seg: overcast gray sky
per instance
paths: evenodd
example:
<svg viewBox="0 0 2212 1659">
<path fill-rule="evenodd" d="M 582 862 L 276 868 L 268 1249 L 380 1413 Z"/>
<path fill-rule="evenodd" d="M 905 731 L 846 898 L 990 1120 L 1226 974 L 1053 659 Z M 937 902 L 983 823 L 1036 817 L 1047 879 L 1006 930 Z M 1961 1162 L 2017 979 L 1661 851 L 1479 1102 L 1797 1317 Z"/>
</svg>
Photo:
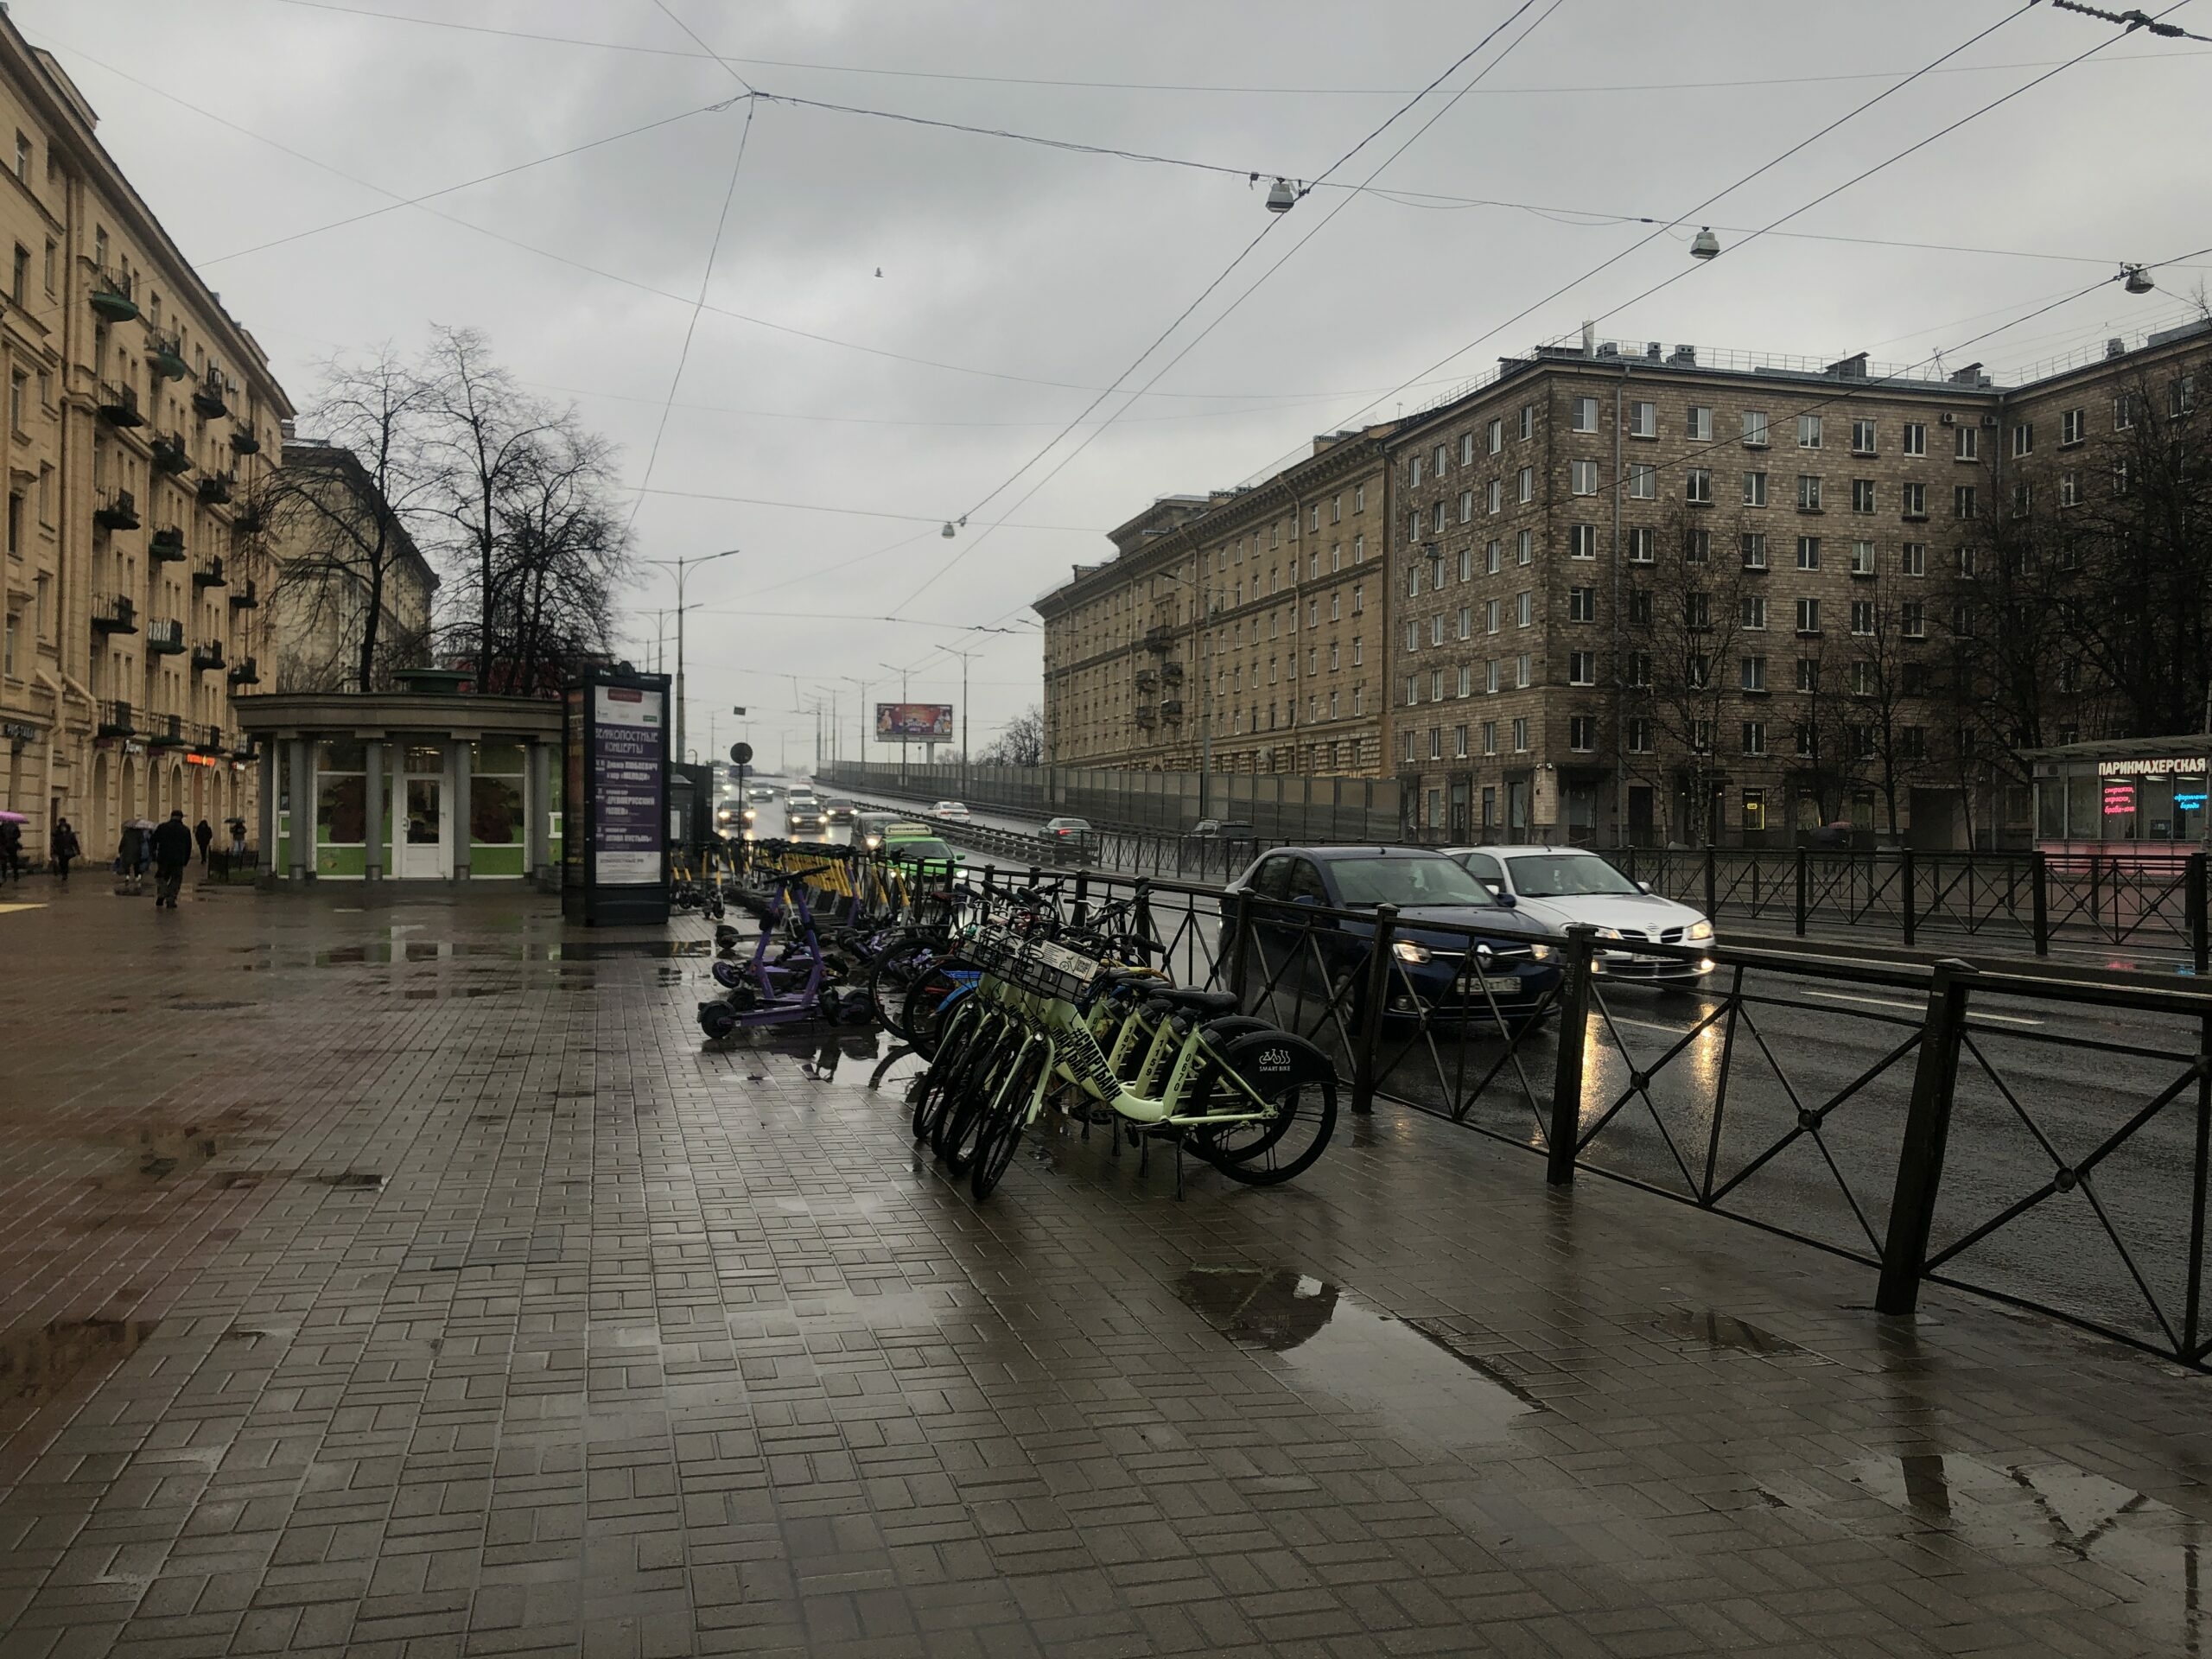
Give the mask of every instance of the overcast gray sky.
<svg viewBox="0 0 2212 1659">
<path fill-rule="evenodd" d="M 955 697 L 960 664 L 933 646 L 972 645 L 974 741 L 1039 696 L 1039 641 L 1026 607 L 1153 496 L 1227 486 L 1270 468 L 1320 431 L 1415 405 L 1687 268 L 1689 227 L 1663 235 L 1438 370 L 1437 362 L 1651 232 L 1619 216 L 1671 219 L 1993 23 L 1986 40 L 1700 214 L 1729 243 L 2114 35 L 2108 23 L 2018 1 L 1390 0 L 1374 5 L 1135 0 L 1079 8 L 966 0 L 13 0 L 17 24 L 60 56 L 99 114 L 107 146 L 303 401 L 316 359 L 391 340 L 413 348 L 431 321 L 480 327 L 518 377 L 620 442 L 639 484 L 689 329 L 691 347 L 637 524 L 645 556 L 744 549 L 691 581 L 693 744 L 742 702 L 764 756 L 813 741 L 792 689 L 837 684 L 850 753 L 856 678 L 878 699 L 901 664 L 915 699 Z M 1757 242 L 1606 320 L 1605 335 L 1904 365 L 2086 286 L 2124 260 L 2164 260 L 2212 243 L 2206 156 L 2212 47 L 2135 35 L 2009 101 Z M 1009 488 L 1001 487 L 1266 227 L 1265 182 L 767 101 L 757 103 L 702 312 L 694 312 L 747 114 L 741 88 L 1313 179 L 1501 23 L 1504 32 L 1336 175 L 1376 182 L 1404 196 L 1316 191 L 1284 218 L 1128 385 L 1138 385 L 1217 317 L 1220 324 L 1135 403 L 1121 396 Z M 2171 269 L 2149 299 L 2105 287 L 1967 351 L 2000 373 L 2179 318 L 2205 271 Z M 654 130 L 340 228 L 318 226 L 657 122 Z M 899 616 L 895 622 L 753 616 L 747 610 Z M 1061 471 L 1029 493 L 1105 416 L 1127 409 Z M 992 498 L 957 541 L 937 525 Z M 2171 15 L 2212 35 L 2212 4 Z M 671 602 L 657 577 L 632 608 Z M 969 638 L 933 624 L 1014 627 Z"/>
</svg>

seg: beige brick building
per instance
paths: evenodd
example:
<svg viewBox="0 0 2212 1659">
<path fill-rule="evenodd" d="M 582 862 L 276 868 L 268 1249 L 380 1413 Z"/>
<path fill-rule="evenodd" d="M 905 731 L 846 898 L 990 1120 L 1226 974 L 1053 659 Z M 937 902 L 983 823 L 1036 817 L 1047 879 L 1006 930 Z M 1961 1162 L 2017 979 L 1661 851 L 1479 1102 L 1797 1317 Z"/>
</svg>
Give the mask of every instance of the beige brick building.
<svg viewBox="0 0 2212 1659">
<path fill-rule="evenodd" d="M 0 13 L 0 250 L 9 259 L 0 323 L 11 424 L 4 528 L 5 646 L 0 672 L 0 802 L 27 815 L 26 855 L 42 861 L 53 818 L 69 817 L 92 860 L 110 855 L 121 818 L 183 807 L 190 819 L 252 817 L 254 772 L 240 757 L 231 700 L 251 690 L 267 653 L 260 603 L 269 569 L 246 503 L 263 469 L 275 464 L 289 404 L 257 344 L 199 279 L 95 137 L 96 116 L 50 54 L 30 47 Z"/>
<path fill-rule="evenodd" d="M 1312 454 L 1255 486 L 1202 496 L 1165 497 L 1111 533 L 1116 556 L 1084 569 L 1036 604 L 1046 626 L 1045 705 L 1048 761 L 1054 766 L 1197 771 L 1209 753 L 1214 771 L 1373 777 L 1382 768 L 1384 542 L 1389 520 L 1382 426 L 1316 438 Z"/>
<path fill-rule="evenodd" d="M 378 691 L 392 690 L 394 671 L 429 664 L 432 613 L 439 580 L 356 454 L 340 445 L 287 438 L 283 446 L 282 484 L 270 506 L 266 538 L 276 580 L 266 600 L 274 658 L 264 665 L 278 691 Z M 372 659 L 365 684 L 360 670 L 365 645 Z"/>
<path fill-rule="evenodd" d="M 1391 745 L 1414 828 L 1428 836 L 1785 844 L 1795 831 L 1847 816 L 1872 833 L 1896 830 L 1948 846 L 1959 833 L 1960 787 L 1936 703 L 1960 552 L 1993 507 L 1988 466 L 1999 434 L 2000 395 L 1975 365 L 1942 378 L 1890 377 L 1858 358 L 1827 365 L 1594 344 L 1505 360 L 1493 382 L 1402 423 L 1389 445 L 1399 512 L 1391 549 Z"/>
</svg>

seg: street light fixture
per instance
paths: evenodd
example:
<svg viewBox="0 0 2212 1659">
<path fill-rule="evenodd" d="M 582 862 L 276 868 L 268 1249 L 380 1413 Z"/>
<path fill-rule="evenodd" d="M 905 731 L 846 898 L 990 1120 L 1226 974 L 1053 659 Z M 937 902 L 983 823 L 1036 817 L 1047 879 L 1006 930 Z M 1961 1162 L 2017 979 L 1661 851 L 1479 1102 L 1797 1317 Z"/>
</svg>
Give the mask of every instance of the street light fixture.
<svg viewBox="0 0 2212 1659">
<path fill-rule="evenodd" d="M 1702 261 L 1710 260 L 1717 257 L 1722 249 L 1718 239 L 1709 226 L 1700 228 L 1692 242 L 1689 251 L 1694 258 Z"/>
</svg>

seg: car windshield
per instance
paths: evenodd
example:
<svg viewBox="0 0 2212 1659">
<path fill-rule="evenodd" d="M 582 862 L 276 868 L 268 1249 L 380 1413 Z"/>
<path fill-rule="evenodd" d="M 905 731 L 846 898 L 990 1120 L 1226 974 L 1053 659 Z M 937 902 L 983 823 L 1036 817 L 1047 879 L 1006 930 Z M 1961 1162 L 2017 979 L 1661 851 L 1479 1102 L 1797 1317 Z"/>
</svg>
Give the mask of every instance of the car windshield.
<svg viewBox="0 0 2212 1659">
<path fill-rule="evenodd" d="M 1047 827 L 1056 829 L 1068 830 L 1088 830 L 1090 827 L 1087 821 L 1077 818 L 1060 818 L 1051 821 Z"/>
<path fill-rule="evenodd" d="M 1639 887 L 1602 858 L 1586 854 L 1554 854 L 1515 856 L 1507 860 L 1516 893 L 1524 898 L 1544 899 L 1637 893 Z"/>
<path fill-rule="evenodd" d="M 1496 901 L 1485 887 L 1457 862 L 1440 855 L 1432 858 L 1349 858 L 1330 861 L 1344 906 L 1364 907 L 1385 902 L 1402 906 L 1452 905 L 1495 908 Z"/>
<path fill-rule="evenodd" d="M 941 839 L 923 838 L 897 842 L 887 849 L 890 856 L 903 861 L 948 861 L 954 856 L 951 848 Z"/>
</svg>

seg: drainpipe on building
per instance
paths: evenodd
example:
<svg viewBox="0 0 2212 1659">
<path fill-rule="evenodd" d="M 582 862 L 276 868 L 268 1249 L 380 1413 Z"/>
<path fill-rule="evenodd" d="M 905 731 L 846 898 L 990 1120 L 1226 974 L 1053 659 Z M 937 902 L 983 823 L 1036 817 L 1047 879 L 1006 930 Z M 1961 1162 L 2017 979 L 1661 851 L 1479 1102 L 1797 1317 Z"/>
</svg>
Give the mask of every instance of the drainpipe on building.
<svg viewBox="0 0 2212 1659">
<path fill-rule="evenodd" d="M 1623 662 L 1623 603 L 1624 555 L 1622 544 L 1623 440 L 1622 435 L 1623 393 L 1632 369 L 1624 359 L 1615 394 L 1613 411 L 1615 475 L 1612 483 L 1612 595 L 1611 620 L 1616 760 L 1615 772 L 1616 816 L 1614 827 L 1616 847 L 1625 846 L 1627 781 Z"/>
</svg>

